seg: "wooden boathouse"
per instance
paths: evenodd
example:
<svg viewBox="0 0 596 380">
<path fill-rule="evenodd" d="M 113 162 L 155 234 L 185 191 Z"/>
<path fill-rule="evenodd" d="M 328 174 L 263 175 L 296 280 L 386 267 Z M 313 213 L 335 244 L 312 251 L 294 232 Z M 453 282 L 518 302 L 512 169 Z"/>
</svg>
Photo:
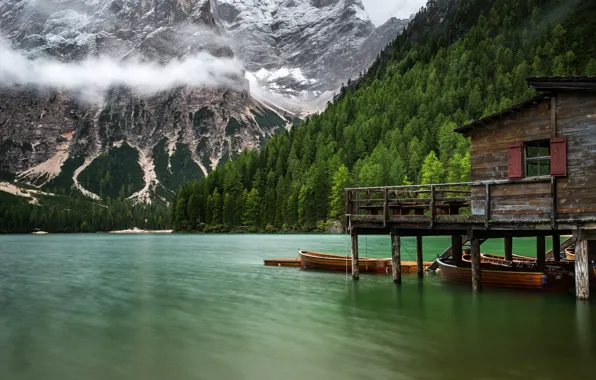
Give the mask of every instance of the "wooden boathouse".
<svg viewBox="0 0 596 380">
<path fill-rule="evenodd" d="M 559 262 L 559 251 L 575 245 L 574 279 L 577 299 L 588 299 L 590 285 L 595 286 L 594 265 L 596 258 L 596 77 L 528 78 L 528 85 L 537 90 L 538 95 L 502 111 L 460 127 L 454 131 L 470 138 L 471 156 L 471 182 L 412 186 L 396 186 L 346 189 L 346 223 L 352 238 L 352 279 L 359 279 L 358 248 L 358 234 L 391 234 L 393 282 L 400 282 L 400 236 L 417 236 L 418 275 L 422 275 L 422 237 L 427 236 L 452 236 L 452 246 L 439 257 L 446 259 L 452 256 L 456 265 L 461 265 L 462 245 L 468 240 L 470 246 L 472 287 L 476 291 L 481 289 L 482 277 L 480 246 L 486 239 L 504 238 L 505 259 L 512 260 L 512 237 L 536 237 L 537 257 L 536 262 L 539 268 L 545 269 L 547 259 Z M 545 252 L 545 236 L 553 236 L 553 251 Z M 562 244 L 560 235 L 574 236 Z"/>
</svg>

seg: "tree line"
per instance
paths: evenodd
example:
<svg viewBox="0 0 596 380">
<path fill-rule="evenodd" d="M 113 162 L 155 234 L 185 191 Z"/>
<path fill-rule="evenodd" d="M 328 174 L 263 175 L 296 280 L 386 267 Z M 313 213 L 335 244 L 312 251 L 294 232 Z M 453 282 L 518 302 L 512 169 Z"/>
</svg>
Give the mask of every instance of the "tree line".
<svg viewBox="0 0 596 380">
<path fill-rule="evenodd" d="M 94 201 L 79 195 L 60 195 L 39 197 L 38 203 L 29 203 L 30 198 L 23 198 L 6 193 L 0 192 L 0 233 L 27 233 L 40 230 L 55 233 L 90 232 L 105 232 L 115 230 L 127 229 L 135 227 L 155 230 L 168 229 L 171 225 L 169 208 L 165 205 L 137 203 L 123 198 L 109 198 L 101 202 Z"/>
</svg>

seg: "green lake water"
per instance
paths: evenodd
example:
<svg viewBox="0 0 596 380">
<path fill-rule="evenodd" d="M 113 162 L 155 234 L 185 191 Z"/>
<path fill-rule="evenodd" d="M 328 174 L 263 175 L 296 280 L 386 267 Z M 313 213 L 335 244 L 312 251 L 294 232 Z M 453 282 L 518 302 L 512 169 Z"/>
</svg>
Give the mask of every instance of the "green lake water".
<svg viewBox="0 0 596 380">
<path fill-rule="evenodd" d="M 401 286 L 393 285 L 390 275 L 362 275 L 359 282 L 350 281 L 345 274 L 263 266 L 263 258 L 296 257 L 298 248 L 341 254 L 347 252 L 347 238 L 340 235 L 82 235 L 0 236 L 0 380 L 233 379 L 377 379 L 596 379 L 596 302 L 576 302 L 572 294 L 546 294 L 485 288 L 481 294 L 472 294 L 470 286 L 445 283 L 432 273 L 420 280 L 414 275 L 405 275 Z M 390 236 L 360 237 L 361 256 L 390 256 Z M 425 238 L 425 259 L 430 260 L 450 245 L 447 238 Z M 532 239 L 514 239 L 514 252 L 533 255 L 535 243 Z M 403 239 L 403 259 L 414 259 L 414 239 Z M 502 241 L 484 243 L 483 252 L 502 253 Z"/>
</svg>

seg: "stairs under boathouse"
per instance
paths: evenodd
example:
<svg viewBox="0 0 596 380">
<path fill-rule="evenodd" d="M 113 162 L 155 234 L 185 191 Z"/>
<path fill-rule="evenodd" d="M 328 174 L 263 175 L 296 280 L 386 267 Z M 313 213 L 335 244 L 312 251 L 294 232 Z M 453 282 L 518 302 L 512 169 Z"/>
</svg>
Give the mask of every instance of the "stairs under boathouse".
<svg viewBox="0 0 596 380">
<path fill-rule="evenodd" d="M 461 265 L 463 244 L 468 242 L 471 259 L 471 281 L 473 290 L 478 291 L 482 288 L 481 244 L 488 239 L 504 238 L 505 260 L 512 260 L 512 239 L 516 237 L 532 237 L 536 239 L 537 256 L 535 265 L 544 272 L 548 261 L 560 262 L 560 251 L 574 247 L 575 261 L 572 265 L 576 298 L 589 299 L 590 287 L 596 285 L 596 77 L 550 77 L 528 79 L 528 85 L 538 91 L 538 95 L 502 111 L 460 127 L 454 131 L 470 138 L 471 160 L 471 181 L 467 183 L 454 183 L 411 186 L 395 186 L 346 189 L 345 218 L 352 239 L 352 279 L 359 279 L 358 248 L 358 235 L 389 234 L 392 242 L 393 280 L 400 283 L 400 236 L 417 236 L 418 275 L 422 275 L 422 240 L 424 236 L 451 236 L 452 244 L 439 258 L 443 260 L 451 259 L 455 266 Z M 545 239 L 548 235 L 552 237 L 553 249 L 546 253 Z M 560 236 L 573 236 L 562 243 Z"/>
</svg>

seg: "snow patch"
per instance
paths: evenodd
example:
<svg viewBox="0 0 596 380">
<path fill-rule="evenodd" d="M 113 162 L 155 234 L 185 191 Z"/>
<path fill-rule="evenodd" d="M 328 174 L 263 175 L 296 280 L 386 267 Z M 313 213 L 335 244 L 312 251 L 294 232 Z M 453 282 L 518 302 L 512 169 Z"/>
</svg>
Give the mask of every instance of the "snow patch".
<svg viewBox="0 0 596 380">
<path fill-rule="evenodd" d="M 301 84 L 313 84 L 318 81 L 315 79 L 309 79 L 305 77 L 300 68 L 291 68 L 283 67 L 273 71 L 269 71 L 262 67 L 258 72 L 254 73 L 247 72 L 247 74 L 255 77 L 262 81 L 271 82 L 283 78 L 291 78 L 297 82 Z"/>
</svg>

